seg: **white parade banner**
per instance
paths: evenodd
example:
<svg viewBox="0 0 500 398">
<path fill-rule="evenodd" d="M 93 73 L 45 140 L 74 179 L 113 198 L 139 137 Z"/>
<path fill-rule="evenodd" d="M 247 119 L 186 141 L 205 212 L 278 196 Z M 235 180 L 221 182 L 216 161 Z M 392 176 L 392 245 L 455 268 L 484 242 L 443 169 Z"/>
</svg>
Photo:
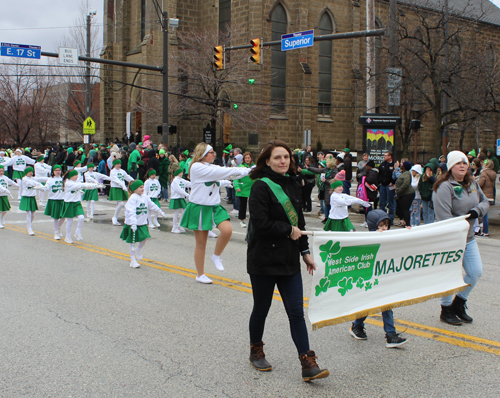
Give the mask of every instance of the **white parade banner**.
<svg viewBox="0 0 500 398">
<path fill-rule="evenodd" d="M 383 232 L 330 232 L 322 231 L 313 233 L 313 249 L 314 259 L 317 269 L 313 274 L 308 314 L 314 329 L 349 321 L 397 307 L 415 304 L 431 299 L 452 294 L 462 290 L 467 286 L 463 281 L 462 265 L 469 224 L 466 220 L 466 215 L 431 224 L 408 229 L 391 230 Z"/>
</svg>

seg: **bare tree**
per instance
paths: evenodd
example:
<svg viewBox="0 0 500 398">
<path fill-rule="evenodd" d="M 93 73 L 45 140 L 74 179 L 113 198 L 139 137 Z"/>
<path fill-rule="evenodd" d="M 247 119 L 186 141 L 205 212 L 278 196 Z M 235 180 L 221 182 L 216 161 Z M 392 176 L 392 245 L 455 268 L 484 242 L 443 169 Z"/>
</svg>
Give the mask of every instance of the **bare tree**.
<svg viewBox="0 0 500 398">
<path fill-rule="evenodd" d="M 395 55 L 397 66 L 402 69 L 403 83 L 401 89 L 401 115 L 403 119 L 403 126 L 400 132 L 402 137 L 403 151 L 407 150 L 412 135 L 409 126 L 411 119 L 428 114 L 432 114 L 434 137 L 436 155 L 440 153 L 443 140 L 443 129 L 452 124 L 463 123 L 480 118 L 488 113 L 497 112 L 499 103 L 498 99 L 500 83 L 497 64 L 487 67 L 491 60 L 486 43 L 480 41 L 477 32 L 478 27 L 485 18 L 487 10 L 480 1 L 467 1 L 459 8 L 453 7 L 454 2 L 450 2 L 450 9 L 446 12 L 446 0 L 409 0 L 404 4 L 412 18 L 400 18 L 398 22 L 398 39 L 399 47 Z M 378 74 L 378 79 L 385 79 L 384 72 Z M 448 106 L 442 103 L 447 98 Z"/>
<path fill-rule="evenodd" d="M 51 75 L 50 68 L 42 68 L 26 63 L 14 63 L 3 66 L 0 75 L 0 128 L 3 132 L 4 140 L 16 145 L 22 146 L 26 143 L 38 143 L 43 144 L 47 141 L 48 137 L 56 128 L 54 117 L 49 117 L 49 113 L 52 113 L 49 92 L 54 79 Z"/>
</svg>

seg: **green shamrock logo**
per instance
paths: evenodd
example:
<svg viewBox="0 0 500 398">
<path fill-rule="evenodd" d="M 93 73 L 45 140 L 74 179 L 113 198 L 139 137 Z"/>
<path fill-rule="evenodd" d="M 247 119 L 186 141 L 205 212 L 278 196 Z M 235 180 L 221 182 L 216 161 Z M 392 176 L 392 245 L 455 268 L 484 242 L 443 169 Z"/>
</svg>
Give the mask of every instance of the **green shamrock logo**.
<svg viewBox="0 0 500 398">
<path fill-rule="evenodd" d="M 372 288 L 372 284 L 371 282 L 367 282 L 365 285 L 365 291 L 367 291 L 371 289 Z"/>
<path fill-rule="evenodd" d="M 364 287 L 364 282 L 362 278 L 359 278 L 357 281 L 356 286 L 361 289 Z"/>
<path fill-rule="evenodd" d="M 319 285 L 318 285 L 315 287 L 316 291 L 315 295 L 318 296 L 323 292 L 325 294 L 330 284 L 330 282 L 328 278 L 323 278 L 319 281 Z"/>
<path fill-rule="evenodd" d="M 347 293 L 347 292 L 353 288 L 352 279 L 351 277 L 348 278 L 346 277 L 341 280 L 340 280 L 338 284 L 340 287 L 338 290 L 342 297 L 343 296 Z"/>
<path fill-rule="evenodd" d="M 340 252 L 340 242 L 333 243 L 333 241 L 328 241 L 328 242 L 324 244 L 319 247 L 320 251 L 320 256 L 323 262 L 325 262 L 329 255 L 330 254 L 336 254 Z"/>
<path fill-rule="evenodd" d="M 377 279 L 375 279 L 374 283 L 374 287 L 375 286 L 379 284 L 379 280 Z"/>
</svg>

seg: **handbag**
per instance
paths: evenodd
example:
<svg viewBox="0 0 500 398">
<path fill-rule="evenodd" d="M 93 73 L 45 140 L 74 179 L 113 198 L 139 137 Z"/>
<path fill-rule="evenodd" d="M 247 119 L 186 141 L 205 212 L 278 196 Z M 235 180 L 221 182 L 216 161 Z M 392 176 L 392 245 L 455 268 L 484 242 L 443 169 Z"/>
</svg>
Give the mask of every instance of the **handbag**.
<svg viewBox="0 0 500 398">
<path fill-rule="evenodd" d="M 359 184 L 356 193 L 356 197 L 365 201 L 368 201 L 368 198 L 365 186 L 365 181 L 366 177 L 364 176 L 363 176 L 361 184 Z"/>
</svg>

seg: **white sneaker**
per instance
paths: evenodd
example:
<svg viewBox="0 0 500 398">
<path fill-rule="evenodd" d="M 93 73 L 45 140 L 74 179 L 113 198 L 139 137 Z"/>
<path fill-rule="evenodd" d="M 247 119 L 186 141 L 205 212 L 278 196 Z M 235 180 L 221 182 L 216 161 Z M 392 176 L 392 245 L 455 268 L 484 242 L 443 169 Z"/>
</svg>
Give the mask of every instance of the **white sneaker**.
<svg viewBox="0 0 500 398">
<path fill-rule="evenodd" d="M 208 231 L 208 237 L 214 238 L 218 238 L 218 235 L 216 234 L 212 231 Z"/>
<path fill-rule="evenodd" d="M 220 258 L 220 256 L 216 256 L 214 253 L 211 258 L 215 266 L 218 271 L 224 271 L 224 267 Z"/>
<path fill-rule="evenodd" d="M 153 221 L 153 223 L 156 227 L 160 227 L 162 225 L 160 223 L 156 221 L 157 222 Z"/>
<path fill-rule="evenodd" d="M 247 224 L 243 221 L 240 222 L 240 227 L 243 228 L 247 228 Z"/>
<path fill-rule="evenodd" d="M 93 214 L 89 214 L 88 217 L 90 219 L 94 219 L 94 215 Z"/>
<path fill-rule="evenodd" d="M 42 207 L 44 206 L 43 202 L 39 202 L 39 206 Z"/>
<path fill-rule="evenodd" d="M 34 231 L 32 229 L 28 229 L 28 234 L 31 236 L 35 235 Z"/>
<path fill-rule="evenodd" d="M 368 228 L 368 226 L 366 220 L 365 222 L 364 222 L 359 226 L 362 227 Z"/>
<path fill-rule="evenodd" d="M 65 240 L 65 242 L 69 244 L 73 244 L 74 243 L 72 239 L 70 238 L 72 237 L 66 237 Z"/>
<path fill-rule="evenodd" d="M 54 238 L 56 240 L 60 240 L 61 238 L 60 234 L 59 233 L 55 233 Z"/>
<path fill-rule="evenodd" d="M 141 260 L 143 259 L 142 250 L 143 249 L 137 248 L 135 250 L 135 255 L 137 260 Z"/>
<path fill-rule="evenodd" d="M 239 214 L 239 211 L 235 209 L 234 209 L 229 213 L 234 215 Z"/>
<path fill-rule="evenodd" d="M 184 227 L 178 226 L 179 231 L 182 233 L 186 233 L 186 229 L 182 228 Z"/>
<path fill-rule="evenodd" d="M 155 225 L 151 224 L 148 225 L 149 229 L 154 230 L 155 229 Z"/>
<path fill-rule="evenodd" d="M 173 227 L 171 231 L 171 232 L 175 234 L 179 234 L 182 233 L 178 227 Z"/>
<path fill-rule="evenodd" d="M 211 284 L 212 282 L 213 281 L 204 274 L 199 277 L 197 275 L 196 280 L 197 282 L 205 284 Z"/>
<path fill-rule="evenodd" d="M 83 239 L 83 237 L 81 233 L 77 233 L 76 232 L 75 237 L 77 241 L 82 241 Z"/>
<path fill-rule="evenodd" d="M 119 226 L 122 225 L 118 222 L 117 218 L 113 217 L 112 218 L 112 224 L 115 225 Z"/>
<path fill-rule="evenodd" d="M 138 263 L 136 259 L 135 259 L 131 261 L 130 266 L 132 268 L 139 268 L 140 266 L 140 264 Z"/>
<path fill-rule="evenodd" d="M 0 225 L 0 229 L 4 229 L 4 226 L 1 222 Z"/>
</svg>

